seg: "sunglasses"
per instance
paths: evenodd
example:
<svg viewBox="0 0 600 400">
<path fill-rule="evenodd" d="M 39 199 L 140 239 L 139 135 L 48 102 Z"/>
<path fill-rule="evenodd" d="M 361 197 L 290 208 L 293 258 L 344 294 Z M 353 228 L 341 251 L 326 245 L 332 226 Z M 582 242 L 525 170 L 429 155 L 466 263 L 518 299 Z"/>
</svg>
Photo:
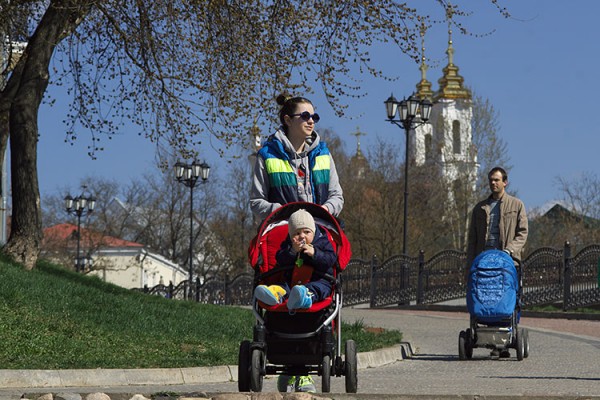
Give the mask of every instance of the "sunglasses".
<svg viewBox="0 0 600 400">
<path fill-rule="evenodd" d="M 307 122 L 312 118 L 314 122 L 314 123 L 318 123 L 320 119 L 320 117 L 317 113 L 311 114 L 307 111 L 304 111 L 304 112 L 297 114 L 292 114 L 289 116 L 293 117 L 298 116 L 305 121 L 307 121 Z"/>
</svg>

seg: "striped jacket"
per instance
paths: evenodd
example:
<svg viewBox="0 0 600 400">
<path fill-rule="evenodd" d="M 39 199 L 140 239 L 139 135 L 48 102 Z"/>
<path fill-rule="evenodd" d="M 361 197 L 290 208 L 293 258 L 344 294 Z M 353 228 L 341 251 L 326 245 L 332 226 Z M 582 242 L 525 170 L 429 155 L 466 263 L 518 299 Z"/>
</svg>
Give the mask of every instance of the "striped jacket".
<svg viewBox="0 0 600 400">
<path fill-rule="evenodd" d="M 344 201 L 343 194 L 333 159 L 325 143 L 320 141 L 320 137 L 315 131 L 306 151 L 302 153 L 296 153 L 283 130 L 278 130 L 275 134 L 271 135 L 257 154 L 253 173 L 253 177 L 250 195 L 250 206 L 255 216 L 262 220 L 279 207 L 284 204 L 297 201 L 304 201 L 322 205 L 333 215 L 337 217 L 342 210 Z"/>
<path fill-rule="evenodd" d="M 265 144 L 259 152 L 258 155 L 263 158 L 268 175 L 270 184 L 269 191 L 269 197 L 270 201 L 282 204 L 299 201 L 297 176 L 290 163 L 290 159 L 288 155 L 284 150 L 281 142 L 271 137 Z M 316 148 L 312 150 L 308 153 L 309 162 L 310 180 L 313 191 L 314 203 L 321 205 L 325 203 L 328 198 L 328 191 L 330 172 L 330 154 L 325 142 L 319 142 Z"/>
</svg>

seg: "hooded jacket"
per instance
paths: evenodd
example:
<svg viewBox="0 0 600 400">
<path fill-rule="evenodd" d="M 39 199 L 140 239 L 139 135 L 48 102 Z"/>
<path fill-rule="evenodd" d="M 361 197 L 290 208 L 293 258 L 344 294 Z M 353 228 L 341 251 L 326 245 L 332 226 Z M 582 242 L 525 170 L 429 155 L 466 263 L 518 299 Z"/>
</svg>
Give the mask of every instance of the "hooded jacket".
<svg viewBox="0 0 600 400">
<path fill-rule="evenodd" d="M 340 213 L 344 203 L 343 194 L 333 159 L 324 143 L 316 132 L 312 132 L 312 137 L 307 141 L 304 152 L 297 153 L 281 128 L 274 134 L 270 136 L 258 153 L 255 164 L 250 199 L 250 206 L 254 214 L 262 220 L 282 205 L 290 202 L 303 201 L 324 205 L 330 213 L 337 217 Z"/>
</svg>

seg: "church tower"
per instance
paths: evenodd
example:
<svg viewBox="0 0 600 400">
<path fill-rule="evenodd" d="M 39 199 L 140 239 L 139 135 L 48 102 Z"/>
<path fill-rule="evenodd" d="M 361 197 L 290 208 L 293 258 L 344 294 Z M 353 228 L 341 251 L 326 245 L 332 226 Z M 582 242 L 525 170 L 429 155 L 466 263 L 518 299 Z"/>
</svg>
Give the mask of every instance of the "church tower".
<svg viewBox="0 0 600 400">
<path fill-rule="evenodd" d="M 357 147 L 355 155 L 351 159 L 351 164 L 353 167 L 354 173 L 356 178 L 361 179 L 365 179 L 366 175 L 369 170 L 369 164 L 366 158 L 362 153 L 360 146 L 360 136 L 364 136 L 367 134 L 362 132 L 357 126 L 356 132 L 350 134 L 357 137 Z"/>
<path fill-rule="evenodd" d="M 433 105 L 429 124 L 422 125 L 415 130 L 412 159 L 415 165 L 422 165 L 426 163 L 433 163 L 439 167 L 443 176 L 450 182 L 454 183 L 458 180 L 465 182 L 471 182 L 475 185 L 478 167 L 476 150 L 473 144 L 471 122 L 473 117 L 471 92 L 463 86 L 464 79 L 459 73 L 459 69 L 454 63 L 454 52 L 451 27 L 452 9 L 448 8 L 449 38 L 447 51 L 448 63 L 443 70 L 443 75 L 438 81 L 440 86 L 437 92 L 431 94 L 431 84 L 426 79 L 425 72 L 427 68 L 425 64 L 424 44 L 422 48 L 421 80 L 417 85 L 417 95 L 421 98 L 432 98 Z M 423 26 L 421 30 L 422 42 L 425 31 Z"/>
</svg>

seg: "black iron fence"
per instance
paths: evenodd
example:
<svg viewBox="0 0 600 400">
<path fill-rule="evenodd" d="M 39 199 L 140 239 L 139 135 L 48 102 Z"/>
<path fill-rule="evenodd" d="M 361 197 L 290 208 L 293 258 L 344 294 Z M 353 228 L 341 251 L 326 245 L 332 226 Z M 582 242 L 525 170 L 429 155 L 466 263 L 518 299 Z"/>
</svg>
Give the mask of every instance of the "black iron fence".
<svg viewBox="0 0 600 400">
<path fill-rule="evenodd" d="M 372 308 L 396 305 L 431 304 L 464 298 L 466 289 L 464 280 L 466 253 L 454 250 L 444 250 L 426 261 L 423 251 L 416 257 L 401 255 L 392 257 L 380 263 L 376 256 L 370 260 L 352 259 L 340 277 L 343 296 L 343 305 L 369 304 Z M 563 310 L 600 304 L 600 245 L 589 245 L 572 257 L 570 244 L 566 243 L 563 249 L 544 247 L 533 251 L 523 262 L 522 275 L 523 289 L 522 306 L 552 304 L 562 304 Z M 177 285 L 160 285 L 142 290 L 147 293 L 175 299 L 191 299 L 197 302 L 228 305 L 250 305 L 254 278 L 253 273 L 244 273 L 231 278 L 227 276 L 211 278 L 202 283 L 197 279 L 191 286 L 187 280 Z"/>
</svg>

